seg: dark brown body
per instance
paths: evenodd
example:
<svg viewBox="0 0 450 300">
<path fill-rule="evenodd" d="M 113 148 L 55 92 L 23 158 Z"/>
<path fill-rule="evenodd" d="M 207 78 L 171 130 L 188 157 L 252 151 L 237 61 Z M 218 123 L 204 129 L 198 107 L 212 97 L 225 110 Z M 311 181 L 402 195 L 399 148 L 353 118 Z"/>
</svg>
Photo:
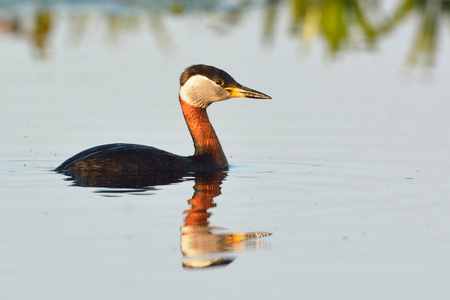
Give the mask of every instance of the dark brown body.
<svg viewBox="0 0 450 300">
<path fill-rule="evenodd" d="M 225 170 L 227 166 L 218 167 L 209 163 L 214 159 L 206 155 L 197 155 L 185 157 L 176 155 L 153 147 L 143 145 L 115 143 L 117 144 L 108 144 L 94 147 L 81 152 L 65 161 L 54 170 L 61 173 L 71 174 L 75 171 L 84 171 L 112 173 L 121 174 L 125 173 L 134 174 L 146 174 L 154 172 L 165 172 L 170 171 L 193 172 L 202 171 Z"/>
</svg>

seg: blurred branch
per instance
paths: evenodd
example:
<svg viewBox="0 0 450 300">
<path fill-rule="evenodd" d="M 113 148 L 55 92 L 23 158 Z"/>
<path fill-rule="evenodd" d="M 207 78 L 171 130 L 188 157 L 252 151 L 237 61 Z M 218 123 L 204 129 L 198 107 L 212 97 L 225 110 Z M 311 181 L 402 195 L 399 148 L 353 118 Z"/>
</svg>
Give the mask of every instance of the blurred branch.
<svg viewBox="0 0 450 300">
<path fill-rule="evenodd" d="M 408 63 L 412 66 L 417 65 L 422 60 L 425 65 L 432 66 L 435 60 L 436 49 L 438 28 L 438 24 L 440 20 L 442 2 L 439 0 L 428 0 L 422 15 L 422 19 L 417 33 L 413 47 L 408 57 Z"/>
<path fill-rule="evenodd" d="M 323 33 L 325 38 L 329 45 L 331 53 L 334 53 L 338 51 L 347 38 L 348 34 L 348 26 L 350 25 L 349 14 L 351 11 L 351 4 L 344 0 L 326 0 L 322 7 L 322 11 L 321 24 Z"/>
<path fill-rule="evenodd" d="M 85 32 L 86 32 L 89 20 L 89 15 L 86 13 L 73 13 L 69 18 L 69 40 L 75 44 L 79 44 L 82 39 Z"/>
<path fill-rule="evenodd" d="M 35 47 L 38 51 L 38 53 L 41 58 L 45 58 L 47 54 L 46 51 L 48 47 L 48 42 L 50 33 L 54 24 L 54 20 L 53 13 L 48 10 L 37 10 L 34 15 L 34 27 L 31 34 L 32 40 Z"/>
<path fill-rule="evenodd" d="M 169 32 L 165 26 L 161 17 L 161 16 L 154 14 L 149 15 L 150 27 L 157 41 L 164 50 L 168 50 L 172 48 L 172 40 Z"/>
<path fill-rule="evenodd" d="M 121 34 L 125 32 L 136 31 L 140 28 L 140 19 L 138 15 L 130 14 L 123 15 L 118 13 L 110 13 L 108 16 L 109 33 L 112 40 L 117 41 Z"/>
<path fill-rule="evenodd" d="M 164 15 L 179 16 L 201 13 L 214 16 L 214 23 L 211 27 L 223 33 L 231 30 L 244 20 L 250 10 L 260 8 L 265 14 L 263 28 L 263 42 L 272 43 L 276 34 L 275 29 L 277 24 L 284 19 L 279 15 L 286 7 L 291 16 L 289 27 L 290 34 L 300 37 L 302 44 L 309 46 L 316 40 L 321 39 L 328 45 L 328 52 L 332 54 L 342 51 L 350 45 L 374 46 L 384 36 L 398 28 L 409 17 L 418 17 L 419 23 L 412 48 L 406 59 L 411 66 L 423 63 L 431 66 L 435 59 L 439 28 L 444 11 L 450 11 L 450 0 L 399 0 L 389 13 L 384 8 L 385 1 L 371 0 L 243 0 L 227 1 L 216 0 L 212 1 L 204 0 L 170 0 L 166 1 L 152 0 L 118 0 L 114 1 L 98 0 L 90 0 L 91 4 L 99 3 L 94 9 L 82 6 L 81 10 L 69 11 L 70 35 L 74 41 L 79 43 L 87 30 L 94 22 L 90 22 L 90 12 L 94 10 L 106 15 L 106 23 L 111 40 L 115 41 L 124 34 L 141 29 L 142 22 L 149 21 L 150 29 L 158 44 L 165 52 L 173 43 L 170 33 L 164 24 Z M 40 57 L 45 59 L 49 47 L 50 37 L 55 26 L 55 11 L 48 5 L 34 10 L 31 23 L 27 21 L 28 13 L 21 14 L 9 4 L 8 9 L 0 12 L 0 33 L 16 35 L 30 40 Z M 69 6 L 81 4 L 86 5 L 85 1 L 76 1 L 68 2 L 53 0 L 57 3 L 61 2 Z M 30 0 L 30 3 L 39 4 L 40 0 Z M 358 43 L 358 39 L 362 36 L 365 41 Z"/>
<path fill-rule="evenodd" d="M 276 23 L 277 7 L 279 6 L 280 2 L 279 0 L 266 0 L 265 11 L 266 9 L 266 16 L 265 20 L 263 37 L 266 42 L 270 42 L 273 40 L 275 23 Z"/>
</svg>

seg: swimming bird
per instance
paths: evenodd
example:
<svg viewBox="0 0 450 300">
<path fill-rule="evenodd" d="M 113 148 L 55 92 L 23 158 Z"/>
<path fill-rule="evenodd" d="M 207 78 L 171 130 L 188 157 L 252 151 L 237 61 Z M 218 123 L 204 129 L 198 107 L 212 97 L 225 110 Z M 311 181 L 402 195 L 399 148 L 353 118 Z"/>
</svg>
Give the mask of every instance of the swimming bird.
<svg viewBox="0 0 450 300">
<path fill-rule="evenodd" d="M 236 81 L 226 72 L 213 66 L 198 64 L 185 69 L 180 78 L 179 100 L 183 114 L 194 144 L 195 151 L 192 156 L 182 156 L 170 153 L 153 147 L 134 144 L 125 144 L 121 143 L 102 145 L 85 150 L 68 159 L 55 169 L 56 172 L 62 173 L 72 176 L 86 176 L 91 174 L 124 175 L 142 175 L 157 174 L 164 177 L 166 173 L 179 175 L 191 172 L 198 172 L 220 170 L 227 170 L 229 165 L 219 140 L 208 117 L 206 108 L 213 103 L 236 97 L 259 99 L 271 99 L 271 97 L 255 90 L 243 86 Z"/>
</svg>

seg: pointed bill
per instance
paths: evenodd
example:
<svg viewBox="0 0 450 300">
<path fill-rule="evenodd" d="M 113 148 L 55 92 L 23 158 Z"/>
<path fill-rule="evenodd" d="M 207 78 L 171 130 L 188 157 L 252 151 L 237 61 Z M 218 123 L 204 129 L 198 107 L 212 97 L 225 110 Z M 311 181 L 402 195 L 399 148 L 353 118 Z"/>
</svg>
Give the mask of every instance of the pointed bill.
<svg viewBox="0 0 450 300">
<path fill-rule="evenodd" d="M 265 94 L 249 88 L 242 86 L 238 87 L 228 87 L 224 89 L 230 92 L 230 98 L 239 97 L 247 98 L 260 99 L 272 99 L 271 97 Z"/>
</svg>

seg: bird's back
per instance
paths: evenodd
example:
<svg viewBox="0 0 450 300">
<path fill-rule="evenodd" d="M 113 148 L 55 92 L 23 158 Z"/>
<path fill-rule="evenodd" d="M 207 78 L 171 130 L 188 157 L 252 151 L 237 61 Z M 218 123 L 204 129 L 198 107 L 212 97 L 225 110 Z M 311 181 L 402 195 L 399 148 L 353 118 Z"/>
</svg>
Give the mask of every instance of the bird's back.
<svg viewBox="0 0 450 300">
<path fill-rule="evenodd" d="M 191 160 L 187 157 L 176 155 L 153 147 L 141 145 L 117 143 L 119 144 L 110 144 L 98 146 L 85 150 L 70 158 L 57 167 L 54 171 L 71 175 L 75 172 L 80 171 L 100 172 L 120 174 L 128 173 L 129 174 L 144 174 L 154 172 L 161 172 L 173 170 L 188 171 L 192 168 Z"/>
</svg>

